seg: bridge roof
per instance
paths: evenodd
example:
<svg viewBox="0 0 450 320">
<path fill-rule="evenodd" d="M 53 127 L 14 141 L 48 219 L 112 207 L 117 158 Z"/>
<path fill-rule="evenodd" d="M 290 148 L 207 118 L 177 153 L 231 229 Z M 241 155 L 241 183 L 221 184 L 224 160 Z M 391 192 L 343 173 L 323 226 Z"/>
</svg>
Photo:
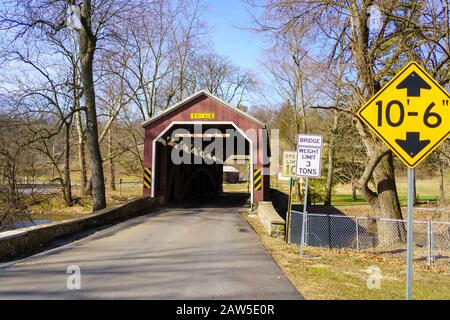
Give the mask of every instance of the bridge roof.
<svg viewBox="0 0 450 320">
<path fill-rule="evenodd" d="M 264 128 L 266 127 L 265 123 L 264 123 L 240 109 L 228 103 L 207 91 L 205 90 L 201 90 L 175 104 L 163 111 L 163 112 L 152 117 L 148 120 L 142 123 L 141 126 L 145 128 L 152 123 L 166 115 L 167 115 L 183 106 L 197 98 L 204 95 L 216 101 L 235 112 Z"/>
</svg>

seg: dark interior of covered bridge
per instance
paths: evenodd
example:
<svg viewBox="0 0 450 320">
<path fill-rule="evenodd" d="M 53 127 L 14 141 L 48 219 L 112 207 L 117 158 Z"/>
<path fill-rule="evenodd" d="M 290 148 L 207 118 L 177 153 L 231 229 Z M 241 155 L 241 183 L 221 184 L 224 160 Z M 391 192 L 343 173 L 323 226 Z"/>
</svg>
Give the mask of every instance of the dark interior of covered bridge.
<svg viewBox="0 0 450 320">
<path fill-rule="evenodd" d="M 208 194 L 217 194 L 223 191 L 223 164 L 231 155 L 250 155 L 250 145 L 243 135 L 230 124 L 187 124 L 179 125 L 175 124 L 157 141 L 155 159 L 155 194 L 163 198 L 166 203 L 181 202 Z"/>
</svg>

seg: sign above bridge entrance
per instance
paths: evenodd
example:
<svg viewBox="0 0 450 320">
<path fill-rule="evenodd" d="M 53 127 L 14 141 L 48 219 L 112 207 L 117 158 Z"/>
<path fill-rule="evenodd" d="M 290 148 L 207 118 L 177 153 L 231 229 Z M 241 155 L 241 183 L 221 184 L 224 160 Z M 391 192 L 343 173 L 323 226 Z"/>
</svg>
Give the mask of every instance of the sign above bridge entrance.
<svg viewBox="0 0 450 320">
<path fill-rule="evenodd" d="M 207 113 L 190 113 L 190 118 L 193 119 L 215 119 L 215 113 L 209 112 Z"/>
<path fill-rule="evenodd" d="M 428 73 L 415 62 L 411 62 L 404 68 L 361 108 L 357 112 L 358 117 L 372 129 L 409 168 L 414 168 L 445 140 L 450 134 L 450 108 L 449 104 L 450 96 Z"/>
</svg>

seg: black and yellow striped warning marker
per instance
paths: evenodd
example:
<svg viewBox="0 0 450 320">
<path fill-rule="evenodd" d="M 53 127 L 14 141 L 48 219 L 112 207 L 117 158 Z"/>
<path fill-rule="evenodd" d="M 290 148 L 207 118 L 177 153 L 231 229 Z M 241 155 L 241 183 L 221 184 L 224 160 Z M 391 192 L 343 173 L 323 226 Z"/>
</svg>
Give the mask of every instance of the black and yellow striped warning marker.
<svg viewBox="0 0 450 320">
<path fill-rule="evenodd" d="M 149 189 L 151 189 L 152 179 L 152 172 L 150 168 L 146 167 L 144 167 L 144 178 L 143 180 L 144 188 Z"/>
<path fill-rule="evenodd" d="M 253 173 L 253 180 L 254 190 L 256 191 L 261 190 L 262 186 L 262 180 L 261 169 L 255 169 Z"/>
</svg>

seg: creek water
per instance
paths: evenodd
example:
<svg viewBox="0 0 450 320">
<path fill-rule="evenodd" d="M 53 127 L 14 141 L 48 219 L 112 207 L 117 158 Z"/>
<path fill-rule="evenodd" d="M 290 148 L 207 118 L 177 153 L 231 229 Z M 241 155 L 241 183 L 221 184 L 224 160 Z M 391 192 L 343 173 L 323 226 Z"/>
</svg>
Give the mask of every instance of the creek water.
<svg viewBox="0 0 450 320">
<path fill-rule="evenodd" d="M 73 216 L 62 215 L 50 214 L 41 214 L 33 216 L 29 220 L 28 218 L 15 221 L 9 229 L 10 230 L 15 230 L 32 226 L 36 225 L 40 225 L 50 223 L 56 221 L 74 218 Z M 7 230 L 2 230 L 5 231 L 9 231 Z M 0 233 L 2 232 L 1 230 Z"/>
<path fill-rule="evenodd" d="M 50 219 L 44 219 L 40 218 L 38 219 L 32 219 L 32 221 L 28 220 L 22 220 L 16 221 L 13 225 L 11 229 L 17 229 L 29 227 L 35 225 L 39 225 L 49 223 L 55 221 Z"/>
</svg>

